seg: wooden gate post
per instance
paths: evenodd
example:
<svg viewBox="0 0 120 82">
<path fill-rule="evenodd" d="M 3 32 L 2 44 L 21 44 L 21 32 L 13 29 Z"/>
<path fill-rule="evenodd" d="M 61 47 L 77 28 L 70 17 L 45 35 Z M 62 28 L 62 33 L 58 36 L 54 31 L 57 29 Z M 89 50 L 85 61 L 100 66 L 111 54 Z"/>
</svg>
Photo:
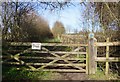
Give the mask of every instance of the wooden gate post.
<svg viewBox="0 0 120 82">
<path fill-rule="evenodd" d="M 109 71 L 109 62 L 107 60 L 106 63 L 105 74 L 108 75 Z M 106 59 L 109 59 L 109 46 L 106 46 Z M 109 38 L 108 37 L 106 41 L 109 42 Z"/>
<path fill-rule="evenodd" d="M 97 47 L 93 44 L 98 41 L 94 38 L 94 34 L 92 33 L 90 33 L 89 36 L 88 49 L 88 65 L 89 63 L 88 68 L 88 74 L 95 74 L 95 73 L 97 70 L 97 64 L 96 60 L 97 54 Z"/>
</svg>

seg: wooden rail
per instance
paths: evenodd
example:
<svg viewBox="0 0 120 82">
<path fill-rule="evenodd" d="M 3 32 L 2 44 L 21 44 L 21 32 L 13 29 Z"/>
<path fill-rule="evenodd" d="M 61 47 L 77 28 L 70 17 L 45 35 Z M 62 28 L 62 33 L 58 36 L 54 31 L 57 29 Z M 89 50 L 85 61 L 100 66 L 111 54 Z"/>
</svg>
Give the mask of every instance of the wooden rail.
<svg viewBox="0 0 120 82">
<path fill-rule="evenodd" d="M 97 42 L 96 41 L 95 46 L 119 46 L 120 44 L 120 42 Z"/>
<path fill-rule="evenodd" d="M 96 60 L 98 62 L 120 62 L 120 57 L 108 57 L 110 58 L 102 57 L 97 57 Z"/>
<path fill-rule="evenodd" d="M 82 43 L 85 43 L 85 36 L 81 35 L 77 34 L 79 35 L 74 35 L 62 34 L 60 38 L 62 43 L 80 43 L 78 44 Z"/>
<path fill-rule="evenodd" d="M 88 44 L 70 44 L 56 43 L 41 43 L 42 46 L 88 46 Z M 116 46 L 120 45 L 120 42 L 95 42 L 94 45 L 97 46 Z M 31 42 L 24 42 L 26 43 L 20 42 L 9 42 L 10 45 L 15 46 L 31 46 Z"/>
<path fill-rule="evenodd" d="M 74 72 L 81 73 L 81 72 L 85 73 L 87 71 L 85 69 L 79 70 L 67 69 L 68 70 L 64 69 L 44 69 L 40 70 L 38 69 L 34 70 L 30 69 L 26 69 L 24 70 L 35 71 L 47 71 L 60 72 L 70 72 L 68 73 Z M 23 70 L 21 68 L 17 68 L 17 70 Z"/>
<path fill-rule="evenodd" d="M 85 67 L 87 65 L 83 63 L 84 64 L 72 64 L 74 65 L 68 64 L 63 64 L 53 63 L 55 64 L 50 64 L 47 66 L 80 66 Z M 49 63 L 25 63 L 25 65 L 47 65 Z M 17 62 L 5 62 L 2 64 L 9 64 L 14 65 L 12 64 L 17 65 L 23 65 L 21 63 Z"/>
<path fill-rule="evenodd" d="M 30 56 L 20 56 L 17 58 L 26 59 L 52 59 L 52 60 L 54 59 L 59 60 L 57 59 L 59 58 L 53 57 L 36 57 L 32 56 L 34 57 Z M 86 60 L 86 58 L 68 58 L 70 57 L 66 58 L 66 60 Z M 14 58 L 11 56 L 0 56 L 0 58 Z M 65 59 L 58 59 L 60 60 L 64 60 Z"/>
<path fill-rule="evenodd" d="M 105 62 L 106 64 L 105 70 L 105 74 L 108 75 L 109 71 L 109 62 L 120 62 L 120 57 L 109 57 L 109 54 L 110 46 L 120 46 L 120 42 L 109 42 L 109 38 L 106 39 L 106 42 L 96 42 L 98 41 L 94 38 L 94 34 L 90 34 L 89 37 L 89 43 L 88 48 L 89 46 L 88 53 L 89 53 L 88 58 L 89 59 L 88 62 L 89 60 L 88 67 L 88 74 L 95 74 L 97 69 L 97 62 Z M 97 47 L 102 47 L 105 46 L 106 48 L 106 57 L 97 57 Z"/>
<path fill-rule="evenodd" d="M 41 43 L 41 46 L 88 46 L 88 44 L 69 44 L 57 43 Z M 25 43 L 21 42 L 10 42 L 7 44 L 10 44 L 12 46 L 31 46 L 31 43 L 33 42 L 23 42 Z"/>
<path fill-rule="evenodd" d="M 59 51 L 50 51 L 52 52 L 50 53 L 62 54 L 86 54 L 86 52 L 71 52 Z M 49 53 L 51 52 L 47 51 L 26 51 L 26 53 Z M 11 52 L 19 51 L 17 52 L 21 51 L 22 52 L 24 50 L 8 50 L 9 51 L 13 51 Z M 7 50 L 3 50 L 4 52 L 7 51 Z"/>
<path fill-rule="evenodd" d="M 31 48 L 29 48 L 26 50 L 21 51 L 21 52 L 14 55 L 8 53 L 9 56 L 0 56 L 0 58 L 4 58 L 8 59 L 7 61 L 11 59 L 14 59 L 18 62 L 9 62 L 3 61 L 4 64 L 8 64 L 21 65 L 25 65 L 29 67 L 31 69 L 26 69 L 29 70 L 37 71 L 41 70 L 50 71 L 69 72 L 86 72 L 88 74 L 95 74 L 97 69 L 97 62 L 104 62 L 106 63 L 105 74 L 108 75 L 109 71 L 109 62 L 120 62 L 120 57 L 109 57 L 109 54 L 110 46 L 120 46 L 120 42 L 109 42 L 109 39 L 105 40 L 108 42 L 97 42 L 97 40 L 93 37 L 89 37 L 88 44 L 76 44 L 54 43 L 41 43 L 42 49 L 40 50 L 31 50 Z M 51 51 L 46 48 L 46 46 L 51 46 L 49 47 L 56 46 L 65 46 L 78 47 L 78 48 L 74 50 L 69 52 L 67 51 Z M 97 57 L 97 47 L 102 47 L 105 46 L 106 48 L 106 57 Z M 8 42 L 9 45 L 14 46 L 26 46 L 31 47 L 31 42 L 24 42 L 26 43 L 18 42 Z M 47 63 L 41 63 L 37 62 L 35 63 L 25 62 L 23 61 L 25 59 L 27 60 L 32 59 L 39 60 L 43 59 L 48 60 L 53 60 Z M 45 68 L 49 66 L 68 66 L 68 67 L 70 66 L 74 68 L 73 70 L 71 69 L 47 69 Z M 32 53 L 36 53 L 37 54 L 37 58 L 36 56 L 20 56 L 20 54 L 23 54 L 28 52 Z M 80 58 L 71 58 L 70 55 L 83 55 L 86 57 Z M 48 57 L 50 56 L 45 57 L 41 57 L 39 53 L 43 54 L 44 53 L 48 53 L 52 55 L 52 56 Z M 80 47 L 86 48 L 86 51 L 81 52 L 78 50 L 82 49 Z M 75 63 L 71 61 L 84 61 L 84 63 Z M 55 63 L 59 61 L 60 60 L 61 62 L 61 60 L 68 64 L 60 63 Z M 42 67 L 36 68 L 32 65 L 39 65 Z M 20 51 L 18 50 L 17 50 L 15 51 Z M 62 55 L 62 56 L 59 55 L 63 54 Z M 74 70 L 76 69 L 77 69 L 78 70 Z M 24 59 L 22 60 L 20 59 Z M 20 69 L 19 67 L 18 69 Z M 86 69 L 83 69 L 84 68 Z"/>
<path fill-rule="evenodd" d="M 120 46 L 120 42 L 109 42 L 109 38 L 107 38 L 106 42 L 95 42 L 94 39 L 92 39 L 90 44 L 93 44 L 94 42 L 94 46 L 93 45 L 90 49 L 89 47 L 90 54 L 89 52 L 89 62 L 92 62 L 90 63 L 89 64 L 89 71 L 92 71 L 88 73 L 93 74 L 97 71 L 94 71 L 97 70 L 96 65 L 98 64 L 94 62 L 105 62 L 106 63 L 105 66 L 106 64 L 105 70 L 105 74 L 108 75 L 109 73 L 109 62 L 120 62 L 120 57 L 109 57 L 109 54 L 110 46 Z M 105 46 L 106 48 L 106 57 L 97 57 L 97 54 L 95 49 L 97 49 L 93 47 L 102 47 Z M 91 70 L 91 68 L 94 69 L 94 70 Z M 90 47 L 90 45 L 88 46 Z M 93 61 L 90 61 L 91 60 Z"/>
<path fill-rule="evenodd" d="M 1 58 L 6 59 L 1 62 L 4 64 L 16 65 L 29 67 L 28 68 L 28 70 L 36 71 L 39 70 L 47 70 L 51 71 L 64 72 L 86 72 L 87 67 L 85 62 L 86 60 L 87 62 L 86 57 L 84 57 L 78 58 L 77 55 L 81 55 L 86 56 L 87 52 L 81 52 L 78 50 L 82 49 L 88 45 L 86 44 L 70 44 L 54 43 L 41 43 L 42 47 L 41 50 L 32 50 L 31 47 L 31 43 L 29 42 L 25 43 L 19 42 L 9 42 L 8 44 L 12 47 L 16 46 L 20 47 L 18 46 L 25 47 L 23 46 L 28 46 L 28 49 L 20 51 L 21 50 L 14 50 L 14 51 L 18 51 L 19 53 L 13 55 L 9 53 L 9 52 L 13 52 L 10 50 L 8 50 L 8 52 L 5 51 L 2 52 L 6 52 L 7 56 L 1 56 Z M 49 47 L 58 46 L 76 46 L 75 50 L 69 51 L 52 51 L 48 50 L 46 46 L 51 46 Z M 65 69 L 55 69 L 57 70 L 51 69 L 49 70 L 49 66 L 52 67 L 57 67 L 61 66 Z M 27 55 L 24 56 L 20 54 L 24 54 L 26 53 L 35 53 L 36 55 L 27 56 Z M 42 54 L 44 53 L 49 56 L 42 57 L 41 53 Z M 17 60 L 13 62 L 12 62 L 8 60 Z M 36 66 L 40 66 L 38 68 L 34 67 Z M 44 62 L 46 61 L 47 59 L 47 62 Z M 27 60 L 32 60 L 30 61 Z M 30 62 L 33 61 L 32 63 Z M 62 57 L 61 55 L 62 53 Z M 42 61 L 43 59 L 44 61 Z M 81 46 L 83 47 L 80 47 Z M 73 56 L 70 56 L 71 55 Z"/>
<path fill-rule="evenodd" d="M 110 46 L 120 46 L 120 42 L 109 42 L 109 37 L 108 39 L 107 37 L 106 42 L 101 42 L 103 43 L 98 42 L 94 44 L 98 46 L 98 47 L 101 46 L 106 46 L 106 57 L 97 57 L 96 60 L 98 62 L 105 62 L 106 64 L 105 70 L 105 74 L 108 75 L 109 73 L 109 62 L 120 62 L 120 57 L 109 57 L 109 54 Z"/>
</svg>

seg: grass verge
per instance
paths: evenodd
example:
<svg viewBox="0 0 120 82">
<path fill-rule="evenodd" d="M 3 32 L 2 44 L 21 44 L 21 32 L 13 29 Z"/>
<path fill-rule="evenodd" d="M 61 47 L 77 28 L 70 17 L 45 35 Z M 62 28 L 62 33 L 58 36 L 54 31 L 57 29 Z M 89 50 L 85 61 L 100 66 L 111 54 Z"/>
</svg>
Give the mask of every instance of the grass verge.
<svg viewBox="0 0 120 82">
<path fill-rule="evenodd" d="M 3 69 L 3 73 L 2 76 L 3 74 L 2 78 L 6 80 L 27 80 L 25 79 L 34 80 L 49 80 L 51 78 L 52 72 L 36 71 L 32 72 L 34 71 L 28 71 L 23 69 L 25 68 L 21 68 L 24 70 L 18 70 L 14 67 L 11 68 L 7 67 L 9 68 L 4 69 L 6 68 Z"/>
<path fill-rule="evenodd" d="M 96 74 L 93 74 L 89 75 L 90 80 L 118 80 L 117 76 L 118 78 L 118 74 L 110 72 L 109 73 L 108 75 L 105 75 L 105 71 L 103 71 L 98 68 Z"/>
</svg>

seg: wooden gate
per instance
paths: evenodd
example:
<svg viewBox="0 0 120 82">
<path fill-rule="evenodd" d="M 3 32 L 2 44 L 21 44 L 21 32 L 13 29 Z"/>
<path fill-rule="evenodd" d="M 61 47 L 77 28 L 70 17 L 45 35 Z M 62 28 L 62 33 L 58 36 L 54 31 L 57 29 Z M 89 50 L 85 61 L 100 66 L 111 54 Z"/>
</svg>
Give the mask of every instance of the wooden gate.
<svg viewBox="0 0 120 82">
<path fill-rule="evenodd" d="M 53 43 L 43 43 L 42 42 L 41 47 L 42 45 L 41 50 L 32 50 L 31 47 L 31 43 L 26 43 L 16 42 L 18 43 L 12 42 L 13 43 L 8 43 L 8 47 L 9 46 L 11 47 L 12 50 L 11 51 L 9 47 L 9 50 L 3 50 L 2 54 L 2 63 L 5 65 L 16 66 L 18 70 L 23 69 L 20 67 L 24 67 L 26 70 L 37 71 L 41 70 L 44 71 L 48 71 L 65 72 L 79 72 L 88 73 L 88 59 L 87 48 L 87 44 L 71 44 Z M 24 48 L 23 50 L 19 50 L 20 47 Z M 17 50 L 14 50 L 12 48 L 15 47 L 13 48 Z M 15 54 L 11 54 L 11 52 L 13 53 Z"/>
<path fill-rule="evenodd" d="M 2 50 L 2 54 L 1 59 L 2 57 L 2 64 L 8 66 L 13 66 L 17 67 L 18 70 L 20 70 L 24 67 L 25 69 L 23 70 L 40 71 L 48 71 L 65 72 L 83 72 L 87 74 L 95 74 L 97 70 L 97 62 L 106 62 L 106 74 L 108 74 L 109 68 L 109 62 L 120 62 L 120 57 L 109 57 L 109 46 L 119 46 L 120 44 L 120 42 L 109 42 L 107 39 L 107 42 L 97 42 L 97 40 L 94 37 L 90 38 L 89 39 L 88 44 L 80 44 L 58 43 L 42 43 L 41 46 L 41 50 L 33 50 L 31 47 L 31 43 L 23 43 L 19 42 L 15 43 L 15 42 L 10 43 L 6 43 L 5 46 L 10 49 Z M 106 58 L 104 57 L 97 57 L 97 47 L 99 47 L 100 46 L 106 46 Z"/>
</svg>

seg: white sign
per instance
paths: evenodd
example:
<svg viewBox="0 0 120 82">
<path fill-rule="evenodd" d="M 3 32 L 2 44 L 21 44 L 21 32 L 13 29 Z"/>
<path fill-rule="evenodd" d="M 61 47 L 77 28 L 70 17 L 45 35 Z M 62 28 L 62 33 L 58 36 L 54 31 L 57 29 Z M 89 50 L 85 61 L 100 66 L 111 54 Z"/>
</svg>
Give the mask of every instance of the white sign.
<svg viewBox="0 0 120 82">
<path fill-rule="evenodd" d="M 40 50 L 41 48 L 41 43 L 32 43 L 32 49 L 36 49 Z"/>
</svg>

